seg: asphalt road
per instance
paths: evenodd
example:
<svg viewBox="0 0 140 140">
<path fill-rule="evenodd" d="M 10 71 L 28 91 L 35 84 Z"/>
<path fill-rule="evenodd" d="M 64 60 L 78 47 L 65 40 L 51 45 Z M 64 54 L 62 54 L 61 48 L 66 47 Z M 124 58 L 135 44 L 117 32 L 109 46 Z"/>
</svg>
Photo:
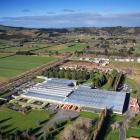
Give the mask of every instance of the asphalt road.
<svg viewBox="0 0 140 140">
<path fill-rule="evenodd" d="M 123 123 L 120 125 L 119 132 L 120 132 L 119 139 L 120 140 L 125 140 L 126 136 L 126 133 Z"/>
<path fill-rule="evenodd" d="M 125 119 L 121 122 L 120 121 L 119 133 L 120 131 L 119 140 L 125 140 L 126 138 L 126 133 L 125 126 L 127 126 L 131 118 L 132 118 L 136 115 L 132 112 L 131 111 L 129 108 L 126 113 L 126 115 Z"/>
</svg>

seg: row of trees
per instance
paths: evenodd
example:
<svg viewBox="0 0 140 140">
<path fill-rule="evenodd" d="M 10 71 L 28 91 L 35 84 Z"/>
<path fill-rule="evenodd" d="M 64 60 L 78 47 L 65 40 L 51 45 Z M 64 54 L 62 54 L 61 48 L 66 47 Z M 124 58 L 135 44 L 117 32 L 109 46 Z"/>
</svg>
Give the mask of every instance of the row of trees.
<svg viewBox="0 0 140 140">
<path fill-rule="evenodd" d="M 105 109 L 101 112 L 100 117 L 96 125 L 96 127 L 94 131 L 94 133 L 93 140 L 96 140 L 103 139 L 102 135 L 103 137 L 103 132 L 102 134 L 103 130 L 101 129 L 108 129 L 103 127 L 105 126 L 105 123 L 107 123 L 107 119 L 109 116 L 109 110 Z"/>
<path fill-rule="evenodd" d="M 81 51 L 76 51 L 73 53 L 77 56 L 79 56 L 85 54 L 94 54 L 99 55 L 114 56 L 119 56 L 126 57 L 132 55 L 133 56 L 137 56 L 136 52 L 135 54 L 135 49 L 133 48 L 129 48 L 129 49 L 125 47 L 120 49 L 121 50 L 114 50 L 110 51 L 108 47 L 104 47 L 104 49 L 102 46 L 102 52 L 101 50 L 85 49 Z"/>
<path fill-rule="evenodd" d="M 117 70 L 113 70 L 109 78 L 109 84 L 110 86 L 113 90 L 117 90 L 117 85 L 119 84 L 118 81 L 120 77 L 120 73 L 117 72 Z"/>
<path fill-rule="evenodd" d="M 93 72 L 89 72 L 86 70 L 72 70 L 68 69 L 68 70 L 63 69 L 61 70 L 58 68 L 53 68 L 49 70 L 47 70 L 44 74 L 44 75 L 50 78 L 54 77 L 55 78 L 62 78 L 69 79 L 78 80 L 78 82 L 83 82 L 89 80 L 92 82 L 92 86 L 95 87 L 100 87 L 104 85 L 107 81 L 106 75 L 103 73 L 97 72 L 91 71 Z"/>
</svg>

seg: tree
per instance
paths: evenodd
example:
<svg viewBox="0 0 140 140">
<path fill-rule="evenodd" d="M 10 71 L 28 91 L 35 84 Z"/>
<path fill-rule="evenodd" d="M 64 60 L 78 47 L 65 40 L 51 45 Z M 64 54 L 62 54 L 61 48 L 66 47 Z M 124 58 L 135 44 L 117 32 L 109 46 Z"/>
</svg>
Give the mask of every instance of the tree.
<svg viewBox="0 0 140 140">
<path fill-rule="evenodd" d="M 59 76 L 60 78 L 64 78 L 64 74 L 65 70 L 64 69 L 59 71 Z"/>
<path fill-rule="evenodd" d="M 72 79 L 76 80 L 76 71 L 74 69 L 71 74 L 72 75 Z"/>
<path fill-rule="evenodd" d="M 20 140 L 20 135 L 23 133 L 21 131 L 17 130 L 15 133 L 15 140 Z"/>
<path fill-rule="evenodd" d="M 128 54 L 131 55 L 134 53 L 132 52 L 136 50 L 132 47 L 128 49 Z"/>
<path fill-rule="evenodd" d="M 2 140 L 2 132 L 0 128 L 0 140 Z"/>
<path fill-rule="evenodd" d="M 31 137 L 30 136 L 32 132 L 32 128 L 28 128 L 27 130 L 26 128 L 26 133 L 27 137 Z"/>
<path fill-rule="evenodd" d="M 49 78 L 54 77 L 54 75 L 53 71 L 50 70 L 49 73 Z"/>
<path fill-rule="evenodd" d="M 65 73 L 65 78 L 67 79 L 71 79 L 72 76 L 71 75 L 70 70 L 67 70 Z"/>
<path fill-rule="evenodd" d="M 105 55 L 108 55 L 108 50 L 109 49 L 105 48 Z"/>
<path fill-rule="evenodd" d="M 55 51 L 55 55 L 58 55 L 59 54 L 58 51 Z"/>
</svg>

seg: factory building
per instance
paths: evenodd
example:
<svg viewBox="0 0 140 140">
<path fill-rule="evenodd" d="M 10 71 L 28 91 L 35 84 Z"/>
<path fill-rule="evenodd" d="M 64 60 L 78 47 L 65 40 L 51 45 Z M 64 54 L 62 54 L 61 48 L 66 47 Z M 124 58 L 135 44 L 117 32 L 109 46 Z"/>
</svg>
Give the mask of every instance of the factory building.
<svg viewBox="0 0 140 140">
<path fill-rule="evenodd" d="M 36 84 L 36 85 L 25 90 L 24 93 L 24 94 L 19 95 L 25 98 L 34 99 L 36 100 L 47 101 L 51 103 L 60 104 L 64 104 L 73 105 L 77 106 L 81 108 L 81 110 L 94 111 L 101 110 L 106 108 L 108 109 L 112 109 L 113 112 L 118 114 L 122 114 L 125 105 L 126 99 L 126 93 L 110 91 L 107 91 L 99 89 L 93 89 L 89 86 L 85 85 L 76 85 L 76 81 L 72 80 L 59 79 L 55 78 L 50 78 L 48 79 L 42 83 Z"/>
</svg>

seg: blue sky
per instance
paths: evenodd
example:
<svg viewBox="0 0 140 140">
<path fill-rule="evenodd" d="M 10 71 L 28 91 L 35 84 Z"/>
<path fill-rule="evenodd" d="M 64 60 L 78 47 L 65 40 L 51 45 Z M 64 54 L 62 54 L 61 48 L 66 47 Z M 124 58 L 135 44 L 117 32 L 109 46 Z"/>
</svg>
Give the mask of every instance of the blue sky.
<svg viewBox="0 0 140 140">
<path fill-rule="evenodd" d="M 79 27 L 88 26 L 86 27 L 93 26 L 99 27 L 106 26 L 140 26 L 140 0 L 0 0 L 0 24 L 7 25 L 15 26 L 30 27 L 48 28 L 53 27 L 57 28 L 68 27 Z"/>
</svg>

